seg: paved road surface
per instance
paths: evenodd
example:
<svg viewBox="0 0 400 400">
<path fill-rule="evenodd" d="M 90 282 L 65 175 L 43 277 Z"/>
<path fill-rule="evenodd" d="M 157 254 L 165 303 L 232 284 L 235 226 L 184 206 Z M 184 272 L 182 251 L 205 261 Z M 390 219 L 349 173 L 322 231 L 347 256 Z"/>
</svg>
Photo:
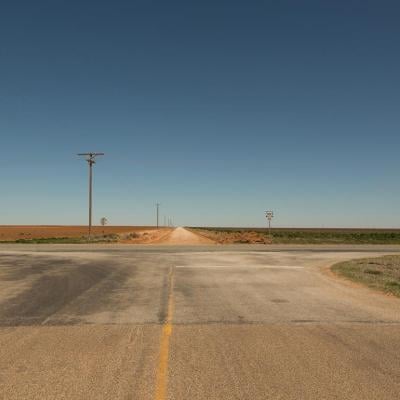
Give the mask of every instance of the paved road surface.
<svg viewBox="0 0 400 400">
<path fill-rule="evenodd" d="M 322 267 L 342 259 L 366 256 L 347 247 L 322 251 L 287 247 L 271 253 L 269 246 L 215 246 L 197 248 L 170 246 L 151 247 L 109 246 L 0 246 L 0 399 L 194 399 L 220 400 L 227 399 L 398 399 L 400 391 L 400 301 L 337 280 L 322 271 Z"/>
</svg>

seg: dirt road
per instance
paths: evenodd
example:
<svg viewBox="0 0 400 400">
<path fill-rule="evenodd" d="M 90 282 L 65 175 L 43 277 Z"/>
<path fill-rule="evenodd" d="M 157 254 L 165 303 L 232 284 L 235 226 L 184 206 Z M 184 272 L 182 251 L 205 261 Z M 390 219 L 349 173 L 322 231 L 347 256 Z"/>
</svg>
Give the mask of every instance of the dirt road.
<svg viewBox="0 0 400 400">
<path fill-rule="evenodd" d="M 182 227 L 177 227 L 179 228 L 174 229 L 170 234 L 158 241 L 153 242 L 157 244 L 178 245 L 197 245 L 201 244 L 206 245 L 216 243 L 212 240 L 194 233 Z"/>
<path fill-rule="evenodd" d="M 240 246 L 240 250 L 217 246 L 133 246 L 8 246 L 0 247 L 0 399 L 51 399 L 222 400 L 308 399 L 395 400 L 400 390 L 400 300 L 348 285 L 321 272 L 321 267 L 344 259 L 366 257 L 363 252 L 303 250 L 299 247 L 294 251 L 254 251 L 254 246 Z"/>
</svg>

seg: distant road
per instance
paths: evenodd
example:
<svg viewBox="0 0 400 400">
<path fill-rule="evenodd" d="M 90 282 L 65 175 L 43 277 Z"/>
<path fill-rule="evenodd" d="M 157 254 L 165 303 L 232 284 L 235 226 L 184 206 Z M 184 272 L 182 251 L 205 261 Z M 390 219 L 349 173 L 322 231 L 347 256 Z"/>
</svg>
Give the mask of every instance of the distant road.
<svg viewBox="0 0 400 400">
<path fill-rule="evenodd" d="M 182 227 L 178 227 L 173 230 L 170 234 L 153 243 L 156 244 L 181 245 L 207 245 L 216 243 L 212 240 L 194 233 Z"/>
<path fill-rule="evenodd" d="M 378 248 L 373 246 L 333 247 L 308 247 L 230 246 L 166 246 L 98 245 L 0 245 L 0 399 L 142 399 L 146 400 L 187 399 L 225 400 L 306 399 L 397 399 L 400 391 L 400 300 L 373 292 L 333 277 L 325 271 L 327 266 L 339 260 L 399 252 L 399 247 Z M 176 230 L 175 240 L 184 237 L 190 239 L 185 230 Z"/>
</svg>

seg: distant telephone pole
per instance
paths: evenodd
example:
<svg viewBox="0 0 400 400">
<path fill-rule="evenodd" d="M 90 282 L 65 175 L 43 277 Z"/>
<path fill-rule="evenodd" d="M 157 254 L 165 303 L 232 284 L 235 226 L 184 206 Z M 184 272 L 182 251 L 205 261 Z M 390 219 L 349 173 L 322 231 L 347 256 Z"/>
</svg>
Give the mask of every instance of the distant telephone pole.
<svg viewBox="0 0 400 400">
<path fill-rule="evenodd" d="M 78 156 L 85 156 L 89 166 L 89 207 L 88 236 L 89 240 L 91 239 L 92 217 L 92 177 L 93 173 L 92 172 L 92 167 L 94 163 L 95 165 L 95 159 L 97 156 L 101 156 L 105 154 L 103 153 L 79 153 Z"/>
<path fill-rule="evenodd" d="M 160 203 L 156 203 L 156 216 L 157 224 L 157 228 L 159 228 L 159 209 Z"/>
</svg>

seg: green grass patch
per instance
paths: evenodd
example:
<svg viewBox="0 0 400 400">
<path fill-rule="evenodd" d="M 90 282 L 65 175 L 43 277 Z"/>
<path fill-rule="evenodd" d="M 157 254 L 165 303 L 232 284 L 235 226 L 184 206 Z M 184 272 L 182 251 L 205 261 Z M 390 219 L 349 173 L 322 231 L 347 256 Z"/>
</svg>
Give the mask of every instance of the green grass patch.
<svg viewBox="0 0 400 400">
<path fill-rule="evenodd" d="M 206 234 L 208 230 L 211 234 L 223 235 L 244 234 L 252 232 L 257 233 L 260 237 L 267 238 L 274 244 L 400 244 L 400 230 L 392 229 L 336 229 L 290 228 L 273 228 L 270 236 L 267 229 L 263 228 L 228 228 L 207 227 L 203 228 L 189 228 L 194 230 L 199 229 Z"/>
<path fill-rule="evenodd" d="M 400 232 L 363 232 L 329 231 L 277 231 L 272 233 L 273 243 L 288 243 L 311 244 L 400 244 Z"/>
<path fill-rule="evenodd" d="M 356 282 L 364 284 L 369 287 L 375 289 L 400 297 L 400 256 L 395 255 L 376 258 L 369 258 L 365 259 L 348 261 L 339 263 L 333 266 L 331 270 L 339 275 Z"/>
<path fill-rule="evenodd" d="M 110 235 L 95 236 L 90 240 L 86 237 L 56 237 L 42 238 L 22 239 L 18 239 L 14 241 L 0 241 L 0 243 L 6 243 L 29 244 L 76 244 L 99 243 L 103 243 L 118 242 L 119 236 L 115 234 L 108 234 Z"/>
</svg>

